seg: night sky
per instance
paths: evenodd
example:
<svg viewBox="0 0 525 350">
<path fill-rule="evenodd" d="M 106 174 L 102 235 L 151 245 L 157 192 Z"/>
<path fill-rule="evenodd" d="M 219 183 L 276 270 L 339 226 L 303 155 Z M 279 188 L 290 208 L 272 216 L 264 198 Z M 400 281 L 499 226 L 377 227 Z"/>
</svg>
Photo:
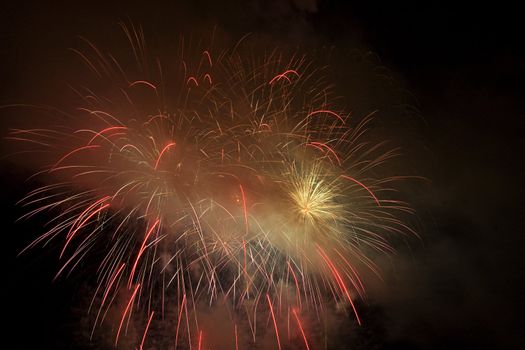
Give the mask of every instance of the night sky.
<svg viewBox="0 0 525 350">
<path fill-rule="evenodd" d="M 358 114 L 378 108 L 382 127 L 403 150 L 405 168 L 428 179 L 416 183 L 409 195 L 418 215 L 419 236 L 400 245 L 398 254 L 384 264 L 385 284 L 372 287 L 370 300 L 361 306 L 365 325 L 356 333 L 341 332 L 340 349 L 423 349 L 518 348 L 522 343 L 524 329 L 523 198 L 525 110 L 525 57 L 521 11 L 499 2 L 493 5 L 458 5 L 453 2 L 422 4 L 300 0 L 215 1 L 187 1 L 145 2 L 141 5 L 118 3 L 31 1 L 0 5 L 1 73 L 0 106 L 19 103 L 63 105 L 61 98 L 78 65 L 68 48 L 79 46 L 79 34 L 110 50 L 115 40 L 121 40 L 119 21 L 128 20 L 141 24 L 153 46 L 186 35 L 200 36 L 215 27 L 234 42 L 250 31 L 281 47 L 293 47 L 315 56 L 330 52 L 330 63 L 339 74 L 333 79 L 338 93 Z M 86 277 L 82 274 L 51 282 L 59 266 L 56 248 L 38 249 L 17 258 L 17 253 L 38 235 L 42 218 L 14 223 L 25 212 L 14 204 L 28 191 L 23 181 L 32 172 L 4 157 L 2 163 L 2 262 L 3 344 L 12 344 L 9 349 L 80 349 L 89 347 L 78 344 L 78 319 L 86 303 L 82 294 Z M 0 110 L 0 129 L 3 136 L 23 118 L 22 112 L 4 108 Z M 2 141 L 2 155 L 10 152 Z"/>
</svg>

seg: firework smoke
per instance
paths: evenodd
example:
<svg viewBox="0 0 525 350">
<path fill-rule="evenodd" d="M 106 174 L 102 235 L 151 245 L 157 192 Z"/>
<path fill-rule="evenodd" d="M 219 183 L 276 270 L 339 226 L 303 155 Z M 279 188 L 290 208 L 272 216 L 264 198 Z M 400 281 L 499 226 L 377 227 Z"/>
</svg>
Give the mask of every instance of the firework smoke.
<svg viewBox="0 0 525 350">
<path fill-rule="evenodd" d="M 331 311 L 348 312 L 359 325 L 361 321 L 355 300 L 365 298 L 365 283 L 360 276 L 365 269 L 379 275 L 373 260 L 375 253 L 391 253 L 390 237 L 414 233 L 403 218 L 412 212 L 408 205 L 396 197 L 395 184 L 400 177 L 382 177 L 383 169 L 398 152 L 367 140 L 367 128 L 372 116 L 355 119 L 333 104 L 334 97 L 320 69 L 303 56 L 270 51 L 259 56 L 241 47 L 242 41 L 228 50 L 217 50 L 211 45 L 193 46 L 182 41 L 178 55 L 167 62 L 149 56 L 141 30 L 123 26 L 137 68 L 127 67 L 86 40 L 86 50 L 74 50 L 98 80 L 94 87 L 74 87 L 82 102 L 76 110 L 61 113 L 61 122 L 51 128 L 12 129 L 9 138 L 27 147 L 41 163 L 40 171 L 33 176 L 43 183 L 19 202 L 29 210 L 24 219 L 46 212 L 53 213 L 44 231 L 28 248 L 49 243 L 60 244 L 61 267 L 56 277 L 76 271 L 89 256 L 98 263 L 95 289 L 90 311 L 93 316 L 90 333 L 93 338 L 104 324 L 114 345 L 124 348 L 254 348 L 319 348 L 322 330 Z"/>
</svg>

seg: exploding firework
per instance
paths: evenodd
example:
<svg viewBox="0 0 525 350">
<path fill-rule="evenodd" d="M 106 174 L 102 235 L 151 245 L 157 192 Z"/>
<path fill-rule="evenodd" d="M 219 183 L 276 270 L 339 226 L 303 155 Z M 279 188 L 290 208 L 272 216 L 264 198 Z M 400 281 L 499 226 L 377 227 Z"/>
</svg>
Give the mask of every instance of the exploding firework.
<svg viewBox="0 0 525 350">
<path fill-rule="evenodd" d="M 224 336 L 232 349 L 261 346 L 311 348 L 315 341 L 310 334 L 331 306 L 348 311 L 359 325 L 361 321 L 355 299 L 365 298 L 365 287 L 360 275 L 363 269 L 379 274 L 372 258 L 378 252 L 391 253 L 390 236 L 413 233 L 403 219 L 412 209 L 395 197 L 394 182 L 400 178 L 381 176 L 381 170 L 397 152 L 366 140 L 371 115 L 356 121 L 333 104 L 333 95 L 320 70 L 302 56 L 269 51 L 260 56 L 242 53 L 238 45 L 222 51 L 207 47 L 190 48 L 182 41 L 179 55 L 168 64 L 148 57 L 142 31 L 124 27 L 137 68 L 127 70 L 113 55 L 103 53 L 86 40 L 86 51 L 75 50 L 103 88 L 75 88 L 82 105 L 66 115 L 56 128 L 12 129 L 9 138 L 24 144 L 42 160 L 42 169 L 33 176 L 43 183 L 19 202 L 28 209 L 25 219 L 48 211 L 53 214 L 44 231 L 28 248 L 52 242 L 61 245 L 60 258 L 63 263 L 56 277 L 74 272 L 86 258 L 99 259 L 91 312 L 93 316 L 92 331 L 109 322 L 114 345 L 143 349 L 149 342 L 161 348 L 200 348 L 217 346 L 210 336 L 209 310 L 223 308 Z M 140 329 L 130 345 L 123 345 L 133 319 Z M 152 338 L 161 329 L 167 329 L 162 340 Z"/>
</svg>

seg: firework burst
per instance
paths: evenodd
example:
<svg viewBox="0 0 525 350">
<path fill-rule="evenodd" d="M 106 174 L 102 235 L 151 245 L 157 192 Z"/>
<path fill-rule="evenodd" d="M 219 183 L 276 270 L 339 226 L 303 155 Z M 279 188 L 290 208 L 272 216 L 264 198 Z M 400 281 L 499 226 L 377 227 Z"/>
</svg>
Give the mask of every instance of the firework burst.
<svg viewBox="0 0 525 350">
<path fill-rule="evenodd" d="M 9 138 L 27 145 L 44 162 L 36 177 L 49 184 L 36 188 L 19 202 L 29 209 L 26 218 L 45 212 L 54 213 L 44 232 L 28 248 L 52 241 L 61 245 L 60 258 L 64 263 L 56 276 L 71 273 L 90 255 L 100 257 L 92 306 L 94 317 L 93 330 L 112 317 L 114 345 L 121 343 L 134 313 L 143 320 L 141 333 L 132 346 L 142 348 L 150 341 L 148 335 L 171 315 L 173 327 L 162 343 L 181 348 L 213 347 L 204 324 L 202 306 L 226 305 L 231 330 L 232 348 L 239 349 L 246 343 L 257 344 L 258 334 L 272 334 L 275 348 L 287 343 L 310 349 L 308 329 L 322 318 L 322 311 L 337 303 L 351 312 L 357 323 L 361 323 L 354 299 L 366 297 L 360 273 L 364 268 L 378 273 L 372 258 L 375 252 L 391 252 L 389 237 L 413 232 L 402 220 L 411 207 L 394 197 L 392 189 L 396 177 L 381 177 L 381 169 L 397 152 L 366 140 L 371 115 L 356 121 L 331 103 L 333 96 L 320 71 L 302 56 L 280 54 L 277 50 L 258 56 L 242 53 L 238 46 L 221 52 L 210 47 L 189 48 L 183 41 L 179 54 L 169 65 L 148 57 L 142 31 L 124 27 L 138 68 L 125 70 L 114 56 L 102 52 L 86 40 L 87 50 L 75 50 L 103 87 L 103 94 L 87 87 L 75 89 L 83 103 L 55 128 L 12 129 Z M 113 308 L 119 309 L 118 316 L 110 317 Z"/>
</svg>

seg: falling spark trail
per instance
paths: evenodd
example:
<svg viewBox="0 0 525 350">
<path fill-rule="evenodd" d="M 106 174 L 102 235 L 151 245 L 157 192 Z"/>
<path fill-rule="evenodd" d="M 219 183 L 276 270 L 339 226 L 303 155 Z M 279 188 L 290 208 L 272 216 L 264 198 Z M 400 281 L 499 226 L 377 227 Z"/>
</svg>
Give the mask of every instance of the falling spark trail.
<svg viewBox="0 0 525 350">
<path fill-rule="evenodd" d="M 143 80 L 138 80 L 140 81 L 136 81 L 130 84 L 129 87 L 131 87 L 142 84 L 143 85 L 145 85 L 151 88 L 156 91 L 157 89 L 157 87 L 151 83 L 147 81 Z"/>
<path fill-rule="evenodd" d="M 239 185 L 240 190 L 242 198 L 242 204 L 243 208 L 244 218 L 245 223 L 246 231 L 248 231 L 248 215 L 247 211 L 246 198 L 244 190 L 242 185 Z"/>
<path fill-rule="evenodd" d="M 69 236 L 61 252 L 59 257 L 61 258 L 63 255 L 67 247 L 77 232 L 83 227 L 84 227 L 89 220 L 103 210 L 109 207 L 110 205 L 109 203 L 103 205 L 99 208 L 91 213 L 88 217 L 81 222 L 78 226 Z"/>
<path fill-rule="evenodd" d="M 201 350 L 202 340 L 202 330 L 199 331 L 198 346 L 198 350 Z"/>
<path fill-rule="evenodd" d="M 128 287 L 130 287 L 133 280 L 133 279 L 137 265 L 141 257 L 145 250 L 146 243 L 148 239 L 153 232 L 154 230 L 160 222 L 159 218 L 155 222 L 147 232 L 144 239 L 131 270 L 130 276 L 128 282 Z"/>
<path fill-rule="evenodd" d="M 327 114 L 331 115 L 335 117 L 339 120 L 344 124 L 345 124 L 345 120 L 338 114 L 330 110 L 317 110 L 309 113 L 307 116 L 308 117 L 318 114 Z"/>
<path fill-rule="evenodd" d="M 277 323 L 275 317 L 273 306 L 269 295 L 267 293 L 266 296 L 270 310 L 271 315 L 273 322 L 277 341 L 279 350 L 281 350 L 281 345 L 280 340 Z"/>
<path fill-rule="evenodd" d="M 142 350 L 150 324 L 152 320 L 154 313 L 154 311 L 152 311 L 147 323 L 142 339 L 140 347 L 140 350 Z"/>
<path fill-rule="evenodd" d="M 92 149 L 99 148 L 102 146 L 98 145 L 87 145 L 89 146 L 85 146 L 77 148 L 71 151 L 58 160 L 53 166 L 50 170 L 50 172 L 56 169 L 58 165 L 64 161 L 67 158 L 76 153 L 87 149 Z"/>
<path fill-rule="evenodd" d="M 120 322 L 115 340 L 115 346 L 117 346 L 119 337 L 120 335 L 121 329 L 125 320 L 126 316 L 130 310 L 130 308 L 133 302 L 138 290 L 140 286 L 140 284 L 137 284 L 129 301 L 124 311 Z"/>
<path fill-rule="evenodd" d="M 176 331 L 175 344 L 175 349 L 177 348 L 179 335 L 180 321 L 181 323 L 182 314 L 185 307 L 186 299 L 186 294 L 184 294 L 183 297 L 180 307 L 179 313 L 178 315 Z"/>
<path fill-rule="evenodd" d="M 296 309 L 292 309 L 292 312 L 296 320 L 300 331 L 302 336 L 307 350 L 310 350 L 309 344 L 308 343 L 307 338 L 297 313 Z"/>
<path fill-rule="evenodd" d="M 334 264 L 329 258 L 326 254 L 323 249 L 318 246 L 318 249 L 322 257 L 325 261 L 332 272 L 339 286 L 346 296 L 352 308 L 357 320 L 359 325 L 361 325 L 361 321 L 354 304 L 352 299 L 344 282 L 340 274 Z"/>
<path fill-rule="evenodd" d="M 158 168 L 158 166 L 163 155 L 168 149 L 176 145 L 176 143 L 174 142 L 170 142 L 172 143 L 167 144 L 162 150 L 159 155 L 156 161 L 154 169 L 157 170 Z"/>
</svg>

